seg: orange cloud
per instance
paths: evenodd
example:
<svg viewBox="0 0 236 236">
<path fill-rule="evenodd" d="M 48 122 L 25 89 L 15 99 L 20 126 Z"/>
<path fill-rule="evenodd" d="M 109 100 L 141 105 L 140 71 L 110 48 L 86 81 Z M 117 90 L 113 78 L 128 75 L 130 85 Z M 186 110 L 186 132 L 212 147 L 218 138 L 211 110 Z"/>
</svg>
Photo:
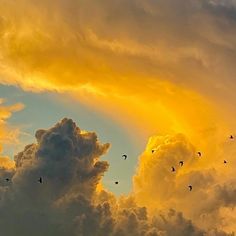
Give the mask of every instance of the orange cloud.
<svg viewBox="0 0 236 236">
<path fill-rule="evenodd" d="M 4 2 L 4 8 L 1 12 L 0 29 L 0 56 L 1 60 L 0 73 L 0 83 L 20 86 L 24 89 L 39 92 L 47 90 L 68 94 L 117 120 L 127 128 L 133 125 L 133 129 L 139 134 L 147 136 L 156 133 L 168 133 L 181 132 L 190 136 L 191 140 L 198 141 L 211 132 L 216 140 L 225 132 L 236 129 L 233 119 L 229 115 L 232 109 L 229 104 L 234 104 L 233 93 L 235 86 L 229 78 L 235 77 L 234 63 L 235 58 L 228 55 L 228 47 L 234 50 L 232 38 L 234 34 L 229 30 L 221 35 L 219 26 L 211 21 L 218 18 L 211 12 L 204 11 L 205 4 L 180 1 L 174 11 L 171 2 L 162 1 L 157 5 L 151 2 L 145 3 L 133 0 L 130 6 L 125 0 L 118 4 L 112 4 L 108 1 L 93 3 L 81 0 L 79 2 L 72 0 L 68 2 L 62 1 L 55 6 L 47 1 L 42 1 L 36 4 L 29 0 L 24 0 L 13 6 L 11 2 Z M 181 22 L 187 22 L 191 25 L 196 25 L 196 20 L 203 21 L 208 23 L 200 24 L 195 28 L 182 27 Z M 207 7 L 213 11 L 217 5 L 209 2 Z M 123 17 L 112 17 L 118 10 L 123 13 Z M 95 21 L 88 17 L 91 13 L 100 20 Z M 186 14 L 174 14 L 183 9 L 187 10 Z M 227 35 L 227 43 L 223 43 L 222 35 Z M 212 33 L 205 27 L 207 25 L 212 29 Z M 163 17 L 159 10 L 163 7 Z M 107 19 L 113 19 L 108 25 Z M 230 16 L 225 15 L 227 22 Z M 225 63 L 227 57 L 230 63 Z M 31 18 L 38 19 L 32 22 Z M 114 108 L 119 115 L 113 112 Z M 15 12 L 15 6 L 19 11 Z"/>
<path fill-rule="evenodd" d="M 2 157 L 1 154 L 3 150 L 2 144 L 14 144 L 18 142 L 19 129 L 10 127 L 7 123 L 7 119 L 11 118 L 12 113 L 22 110 L 24 107 L 24 105 L 20 103 L 8 106 L 3 105 L 4 101 L 4 99 L 0 99 L 0 168 L 10 169 L 14 168 L 15 164 L 9 157 Z"/>
<path fill-rule="evenodd" d="M 6 121 L 11 117 L 12 113 L 22 110 L 24 107 L 24 105 L 20 103 L 14 104 L 15 105 L 5 106 L 3 104 L 4 100 L 2 99 L 0 99 L 0 142 L 3 143 L 7 143 L 16 142 L 19 131 L 18 129 L 11 129 L 8 125 Z"/>
<path fill-rule="evenodd" d="M 228 150 L 224 148 L 225 153 L 223 155 L 213 156 L 203 151 L 203 155 L 200 159 L 197 154 L 198 149 L 182 134 L 171 136 L 154 136 L 150 139 L 144 152 L 140 158 L 136 174 L 133 179 L 134 185 L 133 193 L 138 203 L 147 206 L 151 214 L 155 214 L 156 209 L 175 209 L 182 212 L 186 216 L 192 220 L 195 224 L 204 229 L 215 229 L 224 230 L 230 233 L 234 231 L 235 227 L 232 208 L 235 204 L 235 189 L 234 184 L 236 180 L 231 173 L 230 169 L 235 167 L 234 156 L 230 155 Z M 229 162 L 229 166 L 223 164 L 223 161 L 226 157 Z M 194 189 L 190 192 L 188 187 L 190 184 Z M 178 163 L 181 161 L 185 162 L 183 166 Z M 172 172 L 172 165 L 175 169 L 175 172 Z M 228 216 L 229 221 L 224 217 Z M 155 150 L 154 154 L 151 150 Z"/>
</svg>

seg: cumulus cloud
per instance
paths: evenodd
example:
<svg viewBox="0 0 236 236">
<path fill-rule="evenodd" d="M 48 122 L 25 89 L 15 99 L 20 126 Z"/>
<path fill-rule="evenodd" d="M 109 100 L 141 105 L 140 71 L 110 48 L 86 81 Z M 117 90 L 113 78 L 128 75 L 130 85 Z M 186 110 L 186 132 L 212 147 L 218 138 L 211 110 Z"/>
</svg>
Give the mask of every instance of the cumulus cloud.
<svg viewBox="0 0 236 236">
<path fill-rule="evenodd" d="M 227 229 L 228 233 L 235 232 L 235 223 L 227 221 L 234 213 L 236 191 L 235 186 L 235 178 L 230 175 L 229 168 L 234 168 L 234 165 L 231 167 L 224 166 L 223 161 L 226 155 L 220 156 L 215 156 L 212 161 L 204 161 L 204 159 L 212 159 L 204 153 L 202 158 L 197 157 L 197 150 L 188 140 L 184 135 L 179 134 L 172 136 L 154 136 L 150 139 L 145 152 L 141 155 L 139 164 L 136 175 L 134 177 L 134 194 L 138 203 L 147 206 L 151 213 L 155 213 L 155 207 L 159 209 L 173 208 L 181 212 L 201 228 L 212 232 L 216 229 L 223 231 Z M 174 173 L 170 170 L 173 165 L 177 171 Z M 191 193 L 188 188 L 189 184 L 193 186 Z M 184 165 L 181 167 L 178 161 L 184 161 Z M 155 150 L 154 154 L 151 150 Z"/>
<path fill-rule="evenodd" d="M 106 236 L 123 236 L 127 235 L 134 236 L 169 236 L 174 235 L 185 236 L 202 236 L 207 232 L 200 229 L 193 224 L 191 220 L 186 219 L 182 213 L 173 209 L 158 211 L 154 215 L 149 214 L 147 206 L 137 204 L 135 195 L 117 198 L 106 190 L 98 190 L 97 187 L 108 168 L 108 163 L 99 159 L 107 152 L 110 144 L 101 144 L 98 140 L 97 135 L 92 132 L 82 132 L 71 119 L 65 118 L 53 127 L 47 130 L 38 130 L 35 135 L 37 142 L 26 146 L 24 150 L 15 156 L 15 169 L 0 168 L 1 179 L 0 184 L 0 214 L 2 219 L 0 223 L 1 233 L 7 236 L 12 236 L 17 234 L 32 235 L 45 235 Z M 211 235 L 228 235 L 225 233 L 221 234 L 217 230 Z M 12 179 L 10 182 L 4 182 L 5 177 Z M 38 181 L 40 176 L 43 180 L 42 185 Z M 186 155 L 190 153 L 187 150 Z"/>
</svg>

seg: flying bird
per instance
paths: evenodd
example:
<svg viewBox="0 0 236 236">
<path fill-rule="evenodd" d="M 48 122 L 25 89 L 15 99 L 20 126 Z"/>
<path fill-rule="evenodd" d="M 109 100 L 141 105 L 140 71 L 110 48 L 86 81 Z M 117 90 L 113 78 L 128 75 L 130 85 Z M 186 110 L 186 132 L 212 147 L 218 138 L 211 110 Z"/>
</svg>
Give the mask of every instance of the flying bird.
<svg viewBox="0 0 236 236">
<path fill-rule="evenodd" d="M 199 151 L 198 153 L 197 151 L 198 156 L 201 157 L 202 155 L 203 154 Z"/>
<path fill-rule="evenodd" d="M 192 191 L 193 188 L 192 185 L 187 186 L 189 187 L 189 191 Z"/>
<path fill-rule="evenodd" d="M 183 166 L 184 162 L 185 161 L 180 161 L 179 164 L 181 166 Z"/>
<path fill-rule="evenodd" d="M 172 172 L 175 172 L 175 168 L 173 166 L 172 168 Z"/>
<path fill-rule="evenodd" d="M 41 176 L 38 180 L 38 182 L 42 184 L 43 180 L 42 182 L 42 178 Z"/>
<path fill-rule="evenodd" d="M 123 160 L 126 160 L 128 156 L 125 154 L 121 156 L 125 159 Z"/>
<path fill-rule="evenodd" d="M 117 186 L 119 182 L 117 181 L 115 183 Z"/>
</svg>

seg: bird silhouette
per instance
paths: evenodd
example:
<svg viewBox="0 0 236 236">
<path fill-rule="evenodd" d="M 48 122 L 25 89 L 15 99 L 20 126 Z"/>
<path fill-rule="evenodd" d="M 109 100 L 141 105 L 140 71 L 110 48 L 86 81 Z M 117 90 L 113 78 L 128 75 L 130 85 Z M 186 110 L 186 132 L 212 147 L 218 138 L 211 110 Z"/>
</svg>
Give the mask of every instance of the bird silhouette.
<svg viewBox="0 0 236 236">
<path fill-rule="evenodd" d="M 38 182 L 42 184 L 43 180 L 42 182 L 42 178 L 41 176 L 38 180 Z"/>
<path fill-rule="evenodd" d="M 201 157 L 202 155 L 203 154 L 199 151 L 198 153 L 197 151 L 198 156 Z"/>
<path fill-rule="evenodd" d="M 192 185 L 187 186 L 189 187 L 189 191 L 192 191 L 193 188 Z"/>
<path fill-rule="evenodd" d="M 119 182 L 117 181 L 115 183 L 117 186 Z"/>
<path fill-rule="evenodd" d="M 172 168 L 172 172 L 175 172 L 175 168 L 173 166 Z"/>
<path fill-rule="evenodd" d="M 185 161 L 180 161 L 179 164 L 181 166 L 183 166 L 184 162 Z"/>
<path fill-rule="evenodd" d="M 227 162 L 228 161 L 224 160 L 224 164 L 227 164 Z"/>
<path fill-rule="evenodd" d="M 121 156 L 125 158 L 123 159 L 126 160 L 128 156 L 125 154 Z"/>
<path fill-rule="evenodd" d="M 234 139 L 234 136 L 232 135 L 230 135 L 230 139 Z"/>
</svg>

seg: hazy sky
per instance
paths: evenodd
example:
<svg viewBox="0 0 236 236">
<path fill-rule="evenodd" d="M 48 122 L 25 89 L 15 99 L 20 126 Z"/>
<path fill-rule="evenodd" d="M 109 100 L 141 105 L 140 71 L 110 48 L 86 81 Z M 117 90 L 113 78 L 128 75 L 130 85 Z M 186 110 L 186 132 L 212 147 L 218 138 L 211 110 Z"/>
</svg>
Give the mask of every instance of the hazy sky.
<svg viewBox="0 0 236 236">
<path fill-rule="evenodd" d="M 40 170 L 48 174 L 52 167 L 52 173 L 60 175 L 62 179 L 73 176 L 73 181 L 68 189 L 63 185 L 63 191 L 50 198 L 52 193 L 46 191 L 42 198 L 54 206 L 56 204 L 60 212 L 48 210 L 45 214 L 55 217 L 55 225 L 60 224 L 60 220 L 81 219 L 88 215 L 92 217 L 95 210 L 89 208 L 82 213 L 61 212 L 64 205 L 77 206 L 71 199 L 87 185 L 84 198 L 91 204 L 109 204 L 114 225 L 107 235 L 170 235 L 174 232 L 178 235 L 228 235 L 236 231 L 234 206 L 236 195 L 234 171 L 236 167 L 235 154 L 236 146 L 229 136 L 236 135 L 235 109 L 236 103 L 236 69 L 236 0 L 230 0 L 66 0 L 50 1 L 46 0 L 0 0 L 0 152 L 3 178 L 7 172 L 14 179 L 12 187 L 3 185 L 2 190 L 7 200 L 1 203 L 4 209 L 10 204 L 14 204 L 11 214 L 18 212 L 17 203 L 9 200 L 12 196 L 25 206 L 23 190 L 33 188 L 26 180 L 27 175 L 35 177 Z M 86 225 L 83 220 L 76 226 L 67 225 L 62 231 L 45 231 L 48 235 L 52 232 L 65 236 L 69 231 L 73 235 L 96 235 L 93 231 L 78 232 L 79 224 Z M 77 148 L 81 148 L 82 157 L 89 160 L 74 170 L 68 160 L 78 161 Z M 65 164 L 58 164 L 55 156 L 61 147 Z M 105 148 L 95 142 L 94 134 L 88 132 L 96 132 L 99 142 L 111 144 Z M 31 231 L 25 231 L 25 222 L 21 221 L 20 229 L 26 236 L 31 235 Z M 140 207 L 144 207 L 150 215 L 144 220 L 143 212 L 139 214 Z M 87 180 L 77 187 L 75 175 Z M 128 211 L 125 216 L 114 213 L 116 208 Z M 109 168 L 102 162 L 94 166 L 101 154 L 101 160 L 109 163 Z M 132 222 L 124 227 L 123 217 L 127 217 Z M 134 221 L 140 231 L 131 233 Z M 94 172 L 79 173 L 83 167 L 87 170 L 94 168 Z M 41 134 L 35 138 L 35 132 L 41 129 L 47 130 Z M 181 159 L 185 161 L 184 168 L 180 169 L 178 163 Z M 6 236 L 14 235 L 14 231 L 5 229 Z M 87 142 L 91 144 L 91 156 L 87 152 Z M 188 188 L 190 184 L 195 185 L 189 197 Z M 181 218 L 183 226 L 177 227 L 175 223 Z M 41 156 L 47 160 L 44 164 L 37 161 Z M 197 157 L 197 150 L 203 153 L 202 159 Z M 126 162 L 122 158 L 122 154 L 129 154 Z M 171 173 L 171 166 L 176 166 L 176 173 Z M 76 124 L 69 120 L 60 121 L 65 117 L 71 118 Z M 159 220 L 160 211 L 167 215 Z M 98 224 L 99 232 L 103 236 L 102 226 Z M 47 175 L 48 180 L 54 182 L 52 175 Z M 74 144 L 69 148 L 68 139 Z M 37 143 L 32 146 L 23 147 L 32 143 Z M 63 142 L 58 148 L 57 141 Z M 65 171 L 65 176 L 57 171 Z M 121 233 L 119 226 L 125 228 Z M 114 181 L 119 181 L 119 185 L 115 185 Z M 118 196 L 125 194 L 124 199 Z M 229 162 L 225 166 L 223 160 Z M 78 131 L 77 125 L 83 131 Z M 6 225 L 11 223 L 6 219 Z M 100 196 L 101 192 L 107 196 Z"/>
</svg>

